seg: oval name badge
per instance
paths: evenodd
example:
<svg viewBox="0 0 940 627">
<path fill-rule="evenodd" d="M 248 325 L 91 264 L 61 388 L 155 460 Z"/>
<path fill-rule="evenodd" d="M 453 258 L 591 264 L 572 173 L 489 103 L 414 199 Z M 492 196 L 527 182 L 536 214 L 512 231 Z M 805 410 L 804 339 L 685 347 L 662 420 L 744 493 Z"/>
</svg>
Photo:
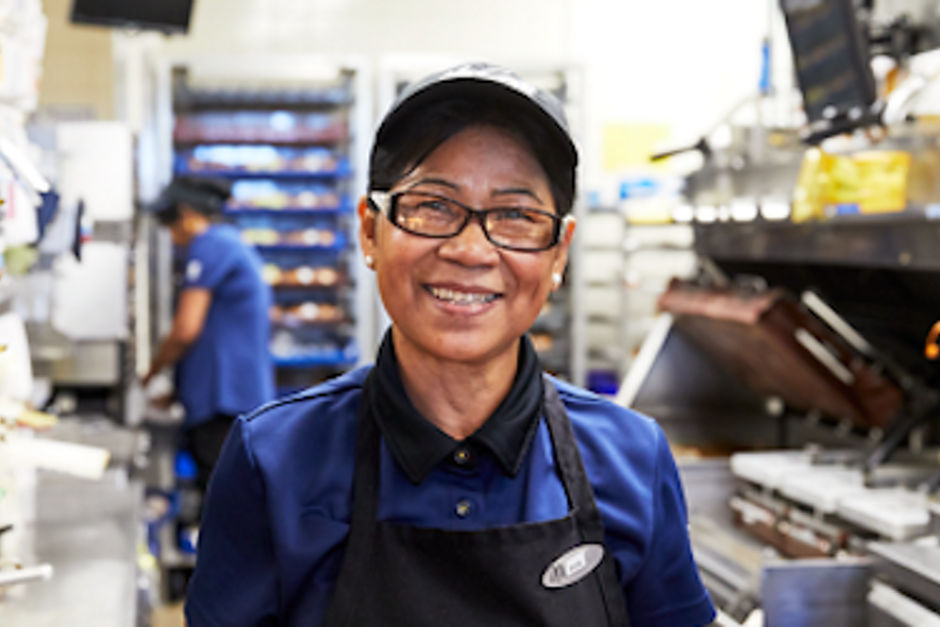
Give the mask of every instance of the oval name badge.
<svg viewBox="0 0 940 627">
<path fill-rule="evenodd" d="M 582 579 L 591 573 L 602 561 L 604 554 L 604 549 L 602 545 L 594 543 L 576 545 L 556 559 L 547 567 L 542 576 L 542 585 L 548 588 L 561 588 L 572 584 Z"/>
</svg>

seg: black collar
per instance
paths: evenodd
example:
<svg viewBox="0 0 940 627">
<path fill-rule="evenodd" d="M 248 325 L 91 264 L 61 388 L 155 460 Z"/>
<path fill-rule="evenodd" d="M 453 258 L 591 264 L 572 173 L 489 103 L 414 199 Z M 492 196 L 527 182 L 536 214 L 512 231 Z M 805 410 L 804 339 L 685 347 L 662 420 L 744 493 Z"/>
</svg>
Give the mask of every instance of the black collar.
<svg viewBox="0 0 940 627">
<path fill-rule="evenodd" d="M 464 444 L 487 450 L 497 461 L 504 472 L 513 477 L 517 474 L 536 430 L 541 411 L 543 384 L 541 369 L 537 355 L 527 335 L 521 338 L 516 377 L 509 392 L 494 412 L 479 429 L 461 443 L 439 429 L 419 413 L 406 394 L 399 372 L 390 330 L 386 334 L 379 349 L 374 372 L 364 393 L 373 415 L 395 459 L 407 476 L 416 484 L 424 480 L 433 468 Z"/>
</svg>

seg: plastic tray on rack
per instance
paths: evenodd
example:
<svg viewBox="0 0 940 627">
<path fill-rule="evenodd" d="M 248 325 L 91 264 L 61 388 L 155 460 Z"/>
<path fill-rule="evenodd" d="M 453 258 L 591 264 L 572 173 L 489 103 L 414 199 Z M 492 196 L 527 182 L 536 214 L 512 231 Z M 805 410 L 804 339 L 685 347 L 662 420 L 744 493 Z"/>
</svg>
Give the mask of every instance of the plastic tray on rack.
<svg viewBox="0 0 940 627">
<path fill-rule="evenodd" d="M 195 145 L 228 143 L 295 146 L 335 144 L 349 139 L 348 119 L 343 113 L 251 110 L 238 112 L 224 111 L 204 111 L 196 113 L 185 113 L 177 116 L 173 136 L 177 144 Z"/>
<path fill-rule="evenodd" d="M 792 473 L 804 471 L 812 467 L 811 455 L 805 451 L 799 450 L 780 450 L 778 451 L 746 452 L 732 454 L 730 461 L 730 465 L 733 475 L 769 489 L 777 489 L 785 478 Z"/>
<path fill-rule="evenodd" d="M 929 530 L 930 518 L 929 501 L 926 494 L 899 488 L 872 488 L 843 498 L 838 502 L 837 511 L 839 516 L 864 528 L 896 541 L 909 540 L 925 534 Z"/>
<path fill-rule="evenodd" d="M 179 176 L 192 176 L 213 177 L 257 180 L 292 181 L 332 179 L 348 177 L 352 173 L 348 166 L 337 165 L 336 169 L 316 171 L 266 171 L 260 170 L 256 171 L 232 169 L 202 169 L 196 170 L 186 167 L 182 167 L 175 170 L 175 174 Z"/>
<path fill-rule="evenodd" d="M 248 207 L 226 208 L 223 213 L 229 217 L 250 216 L 291 217 L 312 217 L 349 214 L 353 211 L 350 204 L 344 203 L 342 204 L 311 208 L 310 207 L 288 206 L 280 208 L 274 208 L 261 206 L 255 207 Z"/>
<path fill-rule="evenodd" d="M 839 502 L 843 499 L 866 491 L 862 469 L 839 466 L 831 466 L 819 465 L 800 471 L 795 471 L 782 477 L 779 489 L 782 494 L 817 511 L 829 514 L 835 513 Z"/>
<path fill-rule="evenodd" d="M 275 366 L 282 368 L 340 367 L 346 367 L 354 365 L 358 359 L 358 351 L 352 342 L 344 347 L 338 347 L 331 349 L 319 349 L 311 351 L 298 350 L 298 352 L 289 354 L 272 354 L 272 359 Z"/>
<path fill-rule="evenodd" d="M 254 179 L 240 178 L 233 183 L 231 192 L 232 196 L 227 205 L 227 210 L 232 211 L 263 209 L 284 211 L 289 208 L 297 210 L 311 210 L 330 209 L 338 207 L 352 207 L 352 203 L 347 195 L 326 180 L 288 181 L 278 181 L 267 179 Z"/>
<path fill-rule="evenodd" d="M 334 252 L 346 249 L 345 242 L 343 242 L 337 237 L 337 242 L 331 245 L 307 244 L 286 244 L 256 245 L 255 247 L 259 252 L 276 253 L 280 252 L 289 253 L 322 252 Z"/>
</svg>

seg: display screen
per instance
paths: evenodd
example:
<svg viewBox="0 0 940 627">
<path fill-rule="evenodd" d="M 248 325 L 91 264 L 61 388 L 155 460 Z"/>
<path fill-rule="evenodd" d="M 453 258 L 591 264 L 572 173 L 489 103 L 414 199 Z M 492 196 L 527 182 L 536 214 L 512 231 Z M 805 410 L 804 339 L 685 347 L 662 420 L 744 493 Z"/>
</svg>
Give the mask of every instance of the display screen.
<svg viewBox="0 0 940 627">
<path fill-rule="evenodd" d="M 167 32 L 187 32 L 194 0 L 74 0 L 70 18 L 72 22 L 114 26 L 127 26 L 145 29 L 152 29 Z"/>
<path fill-rule="evenodd" d="M 798 83 L 803 94 L 804 108 L 810 122 L 833 118 L 856 109 L 866 110 L 875 100 L 874 81 L 869 62 L 866 40 L 862 37 L 851 0 L 781 0 L 794 59 Z"/>
</svg>

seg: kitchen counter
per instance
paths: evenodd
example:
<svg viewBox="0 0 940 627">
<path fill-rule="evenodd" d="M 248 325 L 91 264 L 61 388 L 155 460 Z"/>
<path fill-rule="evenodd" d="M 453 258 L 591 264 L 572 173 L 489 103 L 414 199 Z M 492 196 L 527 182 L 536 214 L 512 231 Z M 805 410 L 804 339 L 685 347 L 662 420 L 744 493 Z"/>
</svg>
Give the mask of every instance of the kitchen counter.
<svg viewBox="0 0 940 627">
<path fill-rule="evenodd" d="M 24 519 L 15 530 L 11 548 L 8 544 L 4 560 L 17 559 L 26 567 L 48 564 L 53 568 L 52 578 L 0 588 L 0 624 L 21 627 L 132 627 L 139 624 L 138 613 L 139 597 L 146 602 L 150 588 L 140 576 L 138 566 L 138 547 L 143 545 L 144 531 L 142 516 L 144 488 L 142 482 L 128 479 L 127 467 L 119 466 L 108 468 L 100 480 L 90 480 L 50 471 L 26 470 L 28 481 L 21 482 L 22 498 L 35 507 L 24 508 Z"/>
</svg>

